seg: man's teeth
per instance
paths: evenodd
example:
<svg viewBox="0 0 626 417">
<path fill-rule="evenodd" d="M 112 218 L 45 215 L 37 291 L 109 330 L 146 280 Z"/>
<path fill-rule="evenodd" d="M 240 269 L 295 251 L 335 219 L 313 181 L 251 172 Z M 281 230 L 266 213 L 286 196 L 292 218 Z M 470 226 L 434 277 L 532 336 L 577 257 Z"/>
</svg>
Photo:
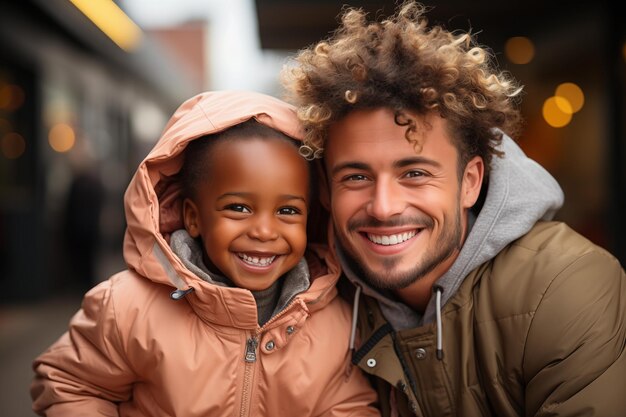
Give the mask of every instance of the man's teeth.
<svg viewBox="0 0 626 417">
<path fill-rule="evenodd" d="M 257 266 L 266 266 L 272 263 L 276 256 L 266 257 L 249 256 L 245 254 L 239 252 L 238 256 L 247 263 Z"/>
<path fill-rule="evenodd" d="M 384 245 L 393 245 L 401 243 L 406 241 L 416 235 L 416 230 L 411 230 L 413 231 L 398 234 L 388 235 L 377 235 L 369 233 L 367 235 L 368 239 L 373 242 L 377 244 Z"/>
</svg>

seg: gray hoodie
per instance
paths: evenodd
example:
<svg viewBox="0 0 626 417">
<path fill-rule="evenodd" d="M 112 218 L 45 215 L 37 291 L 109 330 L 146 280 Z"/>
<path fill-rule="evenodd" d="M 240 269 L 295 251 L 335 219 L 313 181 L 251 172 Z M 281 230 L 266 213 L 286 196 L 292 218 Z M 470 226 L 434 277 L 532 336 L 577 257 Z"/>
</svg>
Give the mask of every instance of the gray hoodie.
<svg viewBox="0 0 626 417">
<path fill-rule="evenodd" d="M 516 143 L 509 137 L 505 135 L 498 149 L 504 152 L 504 157 L 493 157 L 485 202 L 477 217 L 470 215 L 469 225 L 471 229 L 459 255 L 448 271 L 438 279 L 435 285 L 442 287 L 441 302 L 442 307 L 453 296 L 467 275 L 478 266 L 493 258 L 510 243 L 527 233 L 538 220 L 551 220 L 563 203 L 564 196 L 559 184 L 543 167 L 525 155 Z M 339 255 L 342 266 L 349 279 L 361 287 L 363 293 L 378 300 L 385 317 L 396 331 L 429 323 L 435 320 L 437 309 L 435 303 L 436 298 L 432 296 L 423 316 L 404 304 L 395 300 L 387 294 L 382 293 L 366 284 L 349 269 L 340 252 Z"/>
<path fill-rule="evenodd" d="M 256 301 L 259 325 L 263 326 L 269 319 L 284 309 L 296 295 L 308 289 L 310 285 L 310 277 L 308 265 L 304 256 L 298 264 L 266 290 L 260 291 L 251 291 Z M 203 251 L 197 240 L 191 237 L 185 229 L 180 229 L 171 234 L 170 245 L 173 251 L 181 260 L 185 266 L 203 280 L 215 285 L 229 287 L 235 286 L 230 279 L 209 270 L 203 260 Z"/>
</svg>

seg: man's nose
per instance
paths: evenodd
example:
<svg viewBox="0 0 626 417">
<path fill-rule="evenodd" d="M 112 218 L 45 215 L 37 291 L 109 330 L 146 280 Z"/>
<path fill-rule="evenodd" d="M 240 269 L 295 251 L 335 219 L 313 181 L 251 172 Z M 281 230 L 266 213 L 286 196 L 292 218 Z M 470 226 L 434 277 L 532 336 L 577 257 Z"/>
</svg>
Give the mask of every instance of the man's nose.
<svg viewBox="0 0 626 417">
<path fill-rule="evenodd" d="M 366 210 L 367 214 L 379 220 L 386 220 L 394 216 L 401 214 L 404 210 L 406 203 L 400 186 L 391 180 L 382 179 L 382 180 L 377 181 Z"/>
</svg>

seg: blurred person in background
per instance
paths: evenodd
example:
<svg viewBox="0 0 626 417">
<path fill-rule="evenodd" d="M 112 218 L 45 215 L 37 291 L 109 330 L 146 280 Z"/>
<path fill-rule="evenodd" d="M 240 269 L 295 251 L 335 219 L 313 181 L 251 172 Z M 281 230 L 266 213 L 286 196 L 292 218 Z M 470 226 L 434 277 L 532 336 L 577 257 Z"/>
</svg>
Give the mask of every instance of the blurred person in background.
<svg viewBox="0 0 626 417">
<path fill-rule="evenodd" d="M 521 87 L 507 74 L 499 71 L 487 49 L 477 44 L 471 33 L 453 32 L 427 23 L 425 7 L 418 3 L 406 2 L 389 18 L 371 22 L 361 9 L 344 9 L 340 27 L 329 38 L 301 50 L 282 72 L 288 98 L 295 103 L 306 132 L 305 143 L 311 157 L 321 157 L 321 172 L 325 173 L 326 199 L 335 229 L 330 243 L 336 247 L 346 279 L 353 284 L 345 295 L 354 302 L 362 343 L 354 345 L 353 362 L 369 374 L 377 387 L 384 416 L 622 416 L 626 407 L 626 274 L 616 258 L 561 222 L 550 221 L 563 202 L 562 190 L 551 175 L 523 153 L 513 140 L 523 123 L 518 109 Z"/>
<path fill-rule="evenodd" d="M 82 307 L 71 320 L 68 331 L 33 363 L 36 375 L 31 388 L 34 411 L 47 416 L 220 416 L 232 415 L 271 416 L 378 416 L 375 393 L 359 369 L 349 367 L 350 309 L 334 288 L 340 272 L 337 263 L 324 244 L 307 243 L 307 217 L 317 200 L 310 181 L 308 162 L 299 154 L 300 126 L 293 107 L 275 98 L 258 93 L 222 91 L 199 94 L 183 103 L 171 118 L 160 140 L 140 165 L 125 194 L 127 228 L 123 250 L 128 269 L 97 285 L 84 296 Z"/>
<path fill-rule="evenodd" d="M 70 161 L 72 169 L 72 178 L 65 202 L 63 224 L 63 236 L 67 254 L 66 258 L 68 263 L 71 277 L 71 287 L 82 294 L 98 282 L 97 271 L 97 257 L 101 242 L 100 221 L 105 195 L 105 190 L 96 162 L 85 139 L 79 141 L 70 154 Z"/>
</svg>

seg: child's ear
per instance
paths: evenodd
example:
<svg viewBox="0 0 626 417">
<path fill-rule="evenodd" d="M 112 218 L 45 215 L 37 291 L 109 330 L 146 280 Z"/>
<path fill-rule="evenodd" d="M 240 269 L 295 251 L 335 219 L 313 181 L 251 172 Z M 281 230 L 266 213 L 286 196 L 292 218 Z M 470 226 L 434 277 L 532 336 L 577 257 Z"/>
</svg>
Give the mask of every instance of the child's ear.
<svg viewBox="0 0 626 417">
<path fill-rule="evenodd" d="M 318 176 L 319 194 L 319 199 L 322 206 L 328 211 L 330 211 L 330 192 L 329 188 L 324 164 L 322 159 L 318 159 L 315 163 L 315 170 L 314 174 Z"/>
<path fill-rule="evenodd" d="M 198 237 L 200 233 L 199 218 L 199 212 L 194 202 L 188 198 L 183 199 L 183 205 L 182 209 L 183 213 L 183 219 L 185 228 L 190 235 L 194 238 Z"/>
</svg>

